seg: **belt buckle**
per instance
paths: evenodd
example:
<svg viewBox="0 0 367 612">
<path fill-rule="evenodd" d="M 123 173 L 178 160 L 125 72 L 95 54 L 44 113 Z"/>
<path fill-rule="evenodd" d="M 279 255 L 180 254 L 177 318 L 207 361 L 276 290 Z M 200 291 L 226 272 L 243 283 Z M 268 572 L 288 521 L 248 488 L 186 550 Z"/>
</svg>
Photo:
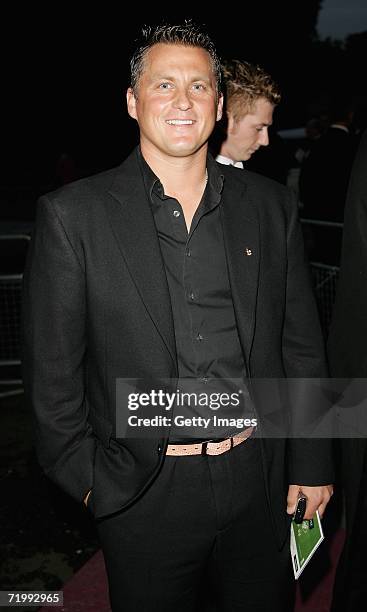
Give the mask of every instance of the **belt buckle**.
<svg viewBox="0 0 367 612">
<path fill-rule="evenodd" d="M 206 441 L 202 443 L 202 448 L 201 455 L 205 455 L 207 454 L 207 450 L 208 442 Z"/>
</svg>

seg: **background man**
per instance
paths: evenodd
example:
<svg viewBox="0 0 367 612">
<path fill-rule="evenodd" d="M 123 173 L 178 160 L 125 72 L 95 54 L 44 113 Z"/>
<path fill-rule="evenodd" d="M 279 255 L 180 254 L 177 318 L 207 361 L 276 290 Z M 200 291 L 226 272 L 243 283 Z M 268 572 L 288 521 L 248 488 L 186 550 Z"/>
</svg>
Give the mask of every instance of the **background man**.
<svg viewBox="0 0 367 612">
<path fill-rule="evenodd" d="M 127 93 L 128 112 L 139 124 L 140 145 L 120 167 L 69 185 L 41 199 L 25 278 L 24 307 L 25 354 L 23 379 L 35 413 L 39 459 L 48 475 L 77 500 L 86 502 L 96 518 L 108 574 L 113 611 L 159 610 L 194 611 L 201 578 L 210 563 L 216 576 L 215 599 L 220 610 L 289 610 L 288 598 L 290 589 L 289 520 L 301 490 L 308 496 L 307 518 L 318 508 L 322 515 L 332 492 L 329 445 L 313 440 L 258 440 L 249 428 L 238 434 L 219 430 L 213 443 L 204 438 L 191 444 L 168 426 L 152 436 L 140 430 L 139 437 L 122 437 L 116 426 L 116 378 L 143 380 L 146 386 L 176 388 L 178 379 L 190 377 L 204 389 L 208 379 L 308 377 L 324 375 L 324 358 L 319 324 L 303 254 L 302 241 L 292 194 L 276 183 L 217 164 L 207 153 L 208 139 L 221 113 L 220 66 L 211 38 L 190 23 L 180 26 L 164 26 L 145 30 L 141 44 L 131 60 L 131 86 Z"/>
<path fill-rule="evenodd" d="M 363 135 L 353 167 L 346 204 L 340 279 L 329 337 L 328 348 L 331 374 L 336 378 L 349 379 L 367 378 L 367 351 L 366 347 L 367 329 L 366 307 L 367 303 L 367 246 L 366 242 L 367 220 L 367 132 Z M 367 536 L 366 520 L 367 512 L 367 447 L 365 439 L 344 438 L 341 430 L 342 480 L 345 494 L 346 508 L 347 535 L 345 547 L 339 564 L 334 591 L 333 610 L 343 612 L 356 612 L 362 609 L 365 604 L 367 593 L 366 577 L 367 569 L 367 560 L 366 556 Z M 356 405 L 365 400 L 366 382 L 361 389 L 365 392 Z"/>
<path fill-rule="evenodd" d="M 346 197 L 356 146 L 355 138 L 352 131 L 352 126 L 354 114 L 352 101 L 338 91 L 330 108 L 330 125 L 313 144 L 308 155 L 304 158 L 301 168 L 299 183 L 300 196 L 303 206 L 302 215 L 312 219 L 336 222 L 343 222 Z"/>
<path fill-rule="evenodd" d="M 250 160 L 253 154 L 261 148 L 269 146 L 269 128 L 272 124 L 274 108 L 280 103 L 281 97 L 279 88 L 270 75 L 260 67 L 241 60 L 234 59 L 222 62 L 223 84 L 225 96 L 225 114 L 215 131 L 212 140 L 214 153 L 218 152 L 216 158 L 220 163 L 233 165 L 240 168 L 244 167 L 243 162 Z M 283 155 L 279 153 L 279 144 L 273 134 L 273 146 L 278 150 L 278 156 L 270 155 L 271 159 L 265 160 L 266 166 L 261 173 L 266 174 L 272 178 L 280 178 L 280 169 L 282 178 L 286 179 L 286 171 L 279 167 L 283 162 Z M 284 150 L 281 142 L 280 149 Z"/>
</svg>

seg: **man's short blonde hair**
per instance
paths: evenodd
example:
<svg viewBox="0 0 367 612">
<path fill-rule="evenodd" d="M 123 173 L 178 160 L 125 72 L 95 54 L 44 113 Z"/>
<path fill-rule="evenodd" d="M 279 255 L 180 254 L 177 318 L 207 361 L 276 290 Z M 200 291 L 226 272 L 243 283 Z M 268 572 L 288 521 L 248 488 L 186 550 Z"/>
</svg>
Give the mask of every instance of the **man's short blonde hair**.
<svg viewBox="0 0 367 612">
<path fill-rule="evenodd" d="M 260 98 L 264 98 L 275 106 L 280 103 L 281 97 L 279 88 L 270 75 L 265 72 L 262 68 L 244 61 L 234 59 L 222 62 L 223 88 L 225 92 L 226 106 L 227 111 L 233 116 L 235 120 L 239 120 L 253 109 L 255 102 Z"/>
</svg>

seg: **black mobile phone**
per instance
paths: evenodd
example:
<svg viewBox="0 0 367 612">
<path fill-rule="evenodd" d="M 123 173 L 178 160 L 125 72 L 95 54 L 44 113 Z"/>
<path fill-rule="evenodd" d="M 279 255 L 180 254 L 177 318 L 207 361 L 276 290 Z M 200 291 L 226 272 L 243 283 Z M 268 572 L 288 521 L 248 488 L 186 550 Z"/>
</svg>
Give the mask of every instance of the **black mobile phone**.
<svg viewBox="0 0 367 612">
<path fill-rule="evenodd" d="M 298 499 L 296 509 L 294 515 L 294 522 L 297 524 L 301 524 L 303 521 L 304 515 L 306 510 L 307 498 L 303 495 L 301 495 Z"/>
</svg>

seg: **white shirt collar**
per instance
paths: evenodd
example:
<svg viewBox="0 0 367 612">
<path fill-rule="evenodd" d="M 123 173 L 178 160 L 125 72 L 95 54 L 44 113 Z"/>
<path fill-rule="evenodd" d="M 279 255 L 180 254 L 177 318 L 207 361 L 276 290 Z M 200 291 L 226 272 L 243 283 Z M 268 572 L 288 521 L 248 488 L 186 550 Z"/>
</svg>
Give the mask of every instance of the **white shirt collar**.
<svg viewBox="0 0 367 612">
<path fill-rule="evenodd" d="M 349 130 L 346 126 L 339 124 L 331 124 L 331 126 L 329 127 L 339 129 L 343 131 L 344 131 L 349 134 Z"/>
<path fill-rule="evenodd" d="M 240 161 L 235 162 L 229 158 L 226 157 L 222 155 L 217 155 L 216 160 L 218 162 L 224 165 L 231 165 L 237 168 L 241 168 L 242 169 L 244 168 L 243 163 L 244 162 Z"/>
</svg>

